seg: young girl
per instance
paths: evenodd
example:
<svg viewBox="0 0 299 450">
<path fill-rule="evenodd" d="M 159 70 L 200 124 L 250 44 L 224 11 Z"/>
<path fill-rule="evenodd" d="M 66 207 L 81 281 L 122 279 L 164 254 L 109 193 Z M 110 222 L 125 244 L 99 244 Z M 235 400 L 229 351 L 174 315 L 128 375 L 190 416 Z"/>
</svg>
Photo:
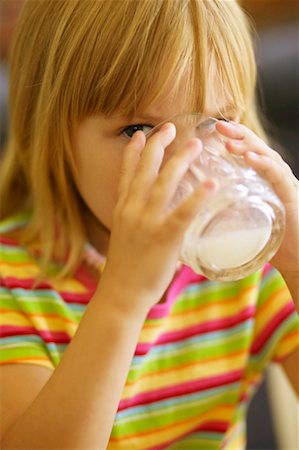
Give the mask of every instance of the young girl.
<svg viewBox="0 0 299 450">
<path fill-rule="evenodd" d="M 10 70 L 10 135 L 0 174 L 1 186 L 1 373 L 2 386 L 1 441 L 3 449 L 207 449 L 243 449 L 245 445 L 245 418 L 248 404 L 271 361 L 280 361 L 295 388 L 298 351 L 298 318 L 293 301 L 298 304 L 298 182 L 280 156 L 268 146 L 257 116 L 254 98 L 255 66 L 247 21 L 236 1 L 204 0 L 30 0 L 25 3 L 15 35 Z M 193 111 L 234 122 L 218 121 L 217 130 L 229 139 L 228 151 L 241 156 L 270 181 L 285 205 L 287 221 L 285 237 L 270 266 L 237 282 L 213 282 L 177 264 L 184 233 L 201 203 L 213 197 L 218 188 L 216 179 L 208 180 L 172 212 L 167 208 L 183 175 L 202 149 L 199 139 L 192 139 L 174 155 L 170 152 L 176 129 L 170 121 L 146 141 L 144 133 L 160 122 L 175 115 Z"/>
</svg>

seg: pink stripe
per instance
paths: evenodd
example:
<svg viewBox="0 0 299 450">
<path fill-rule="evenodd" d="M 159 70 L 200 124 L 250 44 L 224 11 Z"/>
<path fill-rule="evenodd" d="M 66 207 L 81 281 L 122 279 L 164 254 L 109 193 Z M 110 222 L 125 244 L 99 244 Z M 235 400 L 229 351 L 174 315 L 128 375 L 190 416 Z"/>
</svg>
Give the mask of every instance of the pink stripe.
<svg viewBox="0 0 299 450">
<path fill-rule="evenodd" d="M 183 396 L 204 390 L 210 389 L 239 381 L 243 375 L 243 371 L 234 371 L 217 376 L 209 377 L 176 385 L 166 387 L 166 388 L 159 389 L 137 395 L 131 398 L 120 400 L 118 412 L 131 407 L 152 403 L 173 397 Z"/>
<path fill-rule="evenodd" d="M 14 326 L 6 325 L 4 326 L 0 326 L 0 336 L 3 337 L 20 336 L 31 335 L 40 336 L 42 340 L 46 343 L 56 343 L 65 344 L 70 342 L 71 338 L 67 333 L 48 330 L 37 330 L 33 327 L 19 326 Z"/>
<path fill-rule="evenodd" d="M 3 337 L 7 337 L 19 335 L 36 335 L 37 333 L 34 327 L 20 326 L 2 325 L 4 326 L 0 326 L 0 336 Z"/>
<path fill-rule="evenodd" d="M 227 431 L 229 424 L 228 422 L 224 421 L 215 421 L 217 420 L 213 421 L 206 422 L 201 425 L 194 430 L 195 431 L 215 432 L 224 433 Z"/>
<path fill-rule="evenodd" d="M 263 268 L 262 272 L 262 276 L 265 277 L 269 274 L 268 273 L 272 271 L 273 267 L 268 263 L 267 262 Z"/>
<path fill-rule="evenodd" d="M 70 342 L 71 338 L 67 333 L 48 330 L 37 330 L 38 334 L 40 335 L 44 342 L 49 343 L 66 344 Z"/>
<path fill-rule="evenodd" d="M 75 278 L 83 285 L 88 288 L 91 292 L 94 292 L 96 288 L 98 283 L 96 282 L 92 276 L 82 264 L 77 270 L 75 274 Z"/>
<path fill-rule="evenodd" d="M 257 337 L 253 343 L 251 350 L 251 354 L 257 354 L 265 345 L 274 332 L 276 332 L 280 324 L 292 314 L 295 310 L 295 305 L 291 301 L 285 305 L 272 319 L 263 329 L 261 333 Z"/>
<path fill-rule="evenodd" d="M 19 288 L 21 288 L 31 290 L 33 289 L 33 286 L 36 280 L 31 278 L 22 279 L 11 277 L 7 277 L 4 279 L 3 277 L 0 281 L 0 286 L 6 287 L 10 289 Z M 39 288 L 40 289 L 51 289 L 52 287 L 49 283 L 45 282 L 40 282 L 35 288 L 35 289 Z"/>
<path fill-rule="evenodd" d="M 184 289 L 184 288 L 193 284 L 198 284 L 208 280 L 200 275 L 196 274 L 188 267 L 183 265 L 177 274 L 175 279 L 169 288 L 166 294 L 166 301 L 163 303 L 154 305 L 151 309 L 147 316 L 148 319 L 158 319 L 164 317 L 168 314 L 170 308 L 174 301 Z"/>
<path fill-rule="evenodd" d="M 9 238 L 4 236 L 0 236 L 0 244 L 2 244 L 12 246 L 19 246 L 18 242 L 17 241 L 17 240 Z"/>
<path fill-rule="evenodd" d="M 196 336 L 204 334 L 208 332 L 217 331 L 227 329 L 246 321 L 254 316 L 255 310 L 255 306 L 250 306 L 239 313 L 233 316 L 223 319 L 219 319 L 206 322 L 202 324 L 198 324 L 188 328 L 184 328 L 183 330 L 175 331 L 161 334 L 156 342 L 148 343 L 142 343 L 138 344 L 136 350 L 135 355 L 138 356 L 148 353 L 151 348 L 155 346 L 176 342 Z"/>
<path fill-rule="evenodd" d="M 47 290 L 53 290 L 53 286 L 46 282 L 41 282 L 33 287 L 33 285 L 36 280 L 32 279 L 18 279 L 10 277 L 4 278 L 0 278 L 0 287 L 5 287 L 9 289 L 23 289 L 35 291 L 42 290 L 42 289 Z M 56 291 L 61 297 L 64 300 L 68 303 L 78 303 L 87 304 L 92 296 L 93 292 L 88 291 L 83 293 L 67 292 L 62 292 Z M 30 301 L 30 299 L 27 300 Z"/>
<path fill-rule="evenodd" d="M 63 299 L 66 303 L 86 304 L 88 303 L 92 295 L 93 294 L 89 292 L 85 293 L 80 293 L 80 294 L 72 292 L 59 292 L 59 294 Z"/>
</svg>

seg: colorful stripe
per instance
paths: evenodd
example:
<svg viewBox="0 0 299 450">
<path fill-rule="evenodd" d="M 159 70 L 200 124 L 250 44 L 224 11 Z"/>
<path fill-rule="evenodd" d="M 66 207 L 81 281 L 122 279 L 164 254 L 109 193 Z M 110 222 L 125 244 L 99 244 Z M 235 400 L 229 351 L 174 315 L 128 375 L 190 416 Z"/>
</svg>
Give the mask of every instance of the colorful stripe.
<svg viewBox="0 0 299 450">
<path fill-rule="evenodd" d="M 271 266 L 266 265 L 264 269 L 240 281 L 224 283 L 213 282 L 193 273 L 188 267 L 182 267 L 167 292 L 165 302 L 155 305 L 150 311 L 143 326 L 115 419 L 108 450 L 126 450 L 135 448 L 139 450 L 197 450 L 236 449 L 241 450 L 245 448 L 245 417 L 248 404 L 258 386 L 269 361 L 282 359 L 298 345 L 298 316 L 295 312 L 293 302 L 282 278 Z M 0 314 L 0 364 L 25 363 L 40 365 L 55 370 L 76 331 L 88 303 L 96 287 L 86 267 L 82 264 L 72 279 L 35 281 L 40 273 L 37 257 L 20 244 L 23 227 L 27 225 L 30 215 L 20 215 L 0 223 Z"/>
</svg>

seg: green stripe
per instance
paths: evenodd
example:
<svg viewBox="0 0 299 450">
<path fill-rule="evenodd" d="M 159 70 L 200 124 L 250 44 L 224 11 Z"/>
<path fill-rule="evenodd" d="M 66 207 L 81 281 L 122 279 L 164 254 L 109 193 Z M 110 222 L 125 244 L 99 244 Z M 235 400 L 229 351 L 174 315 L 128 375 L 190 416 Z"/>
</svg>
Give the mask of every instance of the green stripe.
<svg viewBox="0 0 299 450">
<path fill-rule="evenodd" d="M 25 213 L 24 211 L 20 213 L 2 220 L 0 223 L 0 232 L 2 233 L 6 233 L 16 229 L 17 228 L 26 225 L 30 219 L 31 213 L 27 211 Z"/>
<path fill-rule="evenodd" d="M 16 359 L 23 358 L 29 359 L 33 357 L 43 357 L 48 360 L 48 353 L 42 341 L 40 345 L 35 344 L 30 342 L 29 346 L 26 342 L 15 343 L 12 347 L 4 345 L 5 346 L 1 346 L 0 357 L 1 361 L 7 361 L 12 359 Z"/>
<path fill-rule="evenodd" d="M 177 405 L 173 405 L 163 408 L 159 402 L 151 404 L 151 410 L 144 408 L 145 414 L 138 412 L 137 416 L 130 415 L 129 420 L 120 422 L 117 419 L 114 426 L 112 436 L 132 434 L 134 433 L 154 431 L 158 428 L 174 424 L 174 423 L 198 417 L 203 414 L 223 404 L 234 404 L 239 394 L 239 389 L 234 389 L 226 392 L 216 393 L 205 399 L 198 399 L 188 402 L 187 397 L 185 403 Z"/>
<path fill-rule="evenodd" d="M 240 294 L 244 295 L 244 290 L 256 286 L 260 276 L 258 272 L 237 282 L 227 283 L 207 282 L 198 285 L 198 289 L 190 288 L 185 290 L 173 306 L 173 312 L 176 313 L 185 312 L 189 310 L 197 309 L 201 306 L 206 306 L 219 301 L 225 304 L 225 299 L 238 297 Z"/>
<path fill-rule="evenodd" d="M 270 297 L 281 290 L 281 288 L 285 287 L 285 282 L 277 271 L 273 269 L 271 273 L 270 272 L 264 280 L 263 280 L 261 288 L 259 297 L 258 302 L 259 307 L 266 303 L 268 300 L 269 302 Z"/>
<path fill-rule="evenodd" d="M 80 311 L 76 309 L 72 310 L 72 306 L 64 303 L 63 299 L 59 299 L 56 295 L 52 297 L 49 294 L 40 296 L 39 291 L 22 291 L 22 294 L 15 292 L 13 296 L 4 290 L 0 294 L 0 308 L 9 311 L 22 314 L 26 313 L 35 314 L 57 314 L 57 318 L 61 317 L 73 320 L 78 323 L 80 319 L 81 319 L 85 309 Z"/>
<path fill-rule="evenodd" d="M 215 450 L 219 448 L 220 442 L 223 438 L 223 433 L 216 433 L 209 432 L 211 433 L 202 432 L 204 433 L 199 433 L 193 434 L 189 437 L 180 439 L 180 441 L 173 444 L 167 449 L 172 450 L 197 450 L 201 449 L 206 450 Z"/>
</svg>

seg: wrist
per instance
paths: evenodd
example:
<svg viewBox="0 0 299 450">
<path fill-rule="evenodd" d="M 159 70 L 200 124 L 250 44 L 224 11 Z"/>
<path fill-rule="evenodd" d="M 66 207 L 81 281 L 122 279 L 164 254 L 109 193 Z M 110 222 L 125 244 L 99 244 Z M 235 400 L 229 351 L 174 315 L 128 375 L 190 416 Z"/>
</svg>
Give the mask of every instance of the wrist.
<svg viewBox="0 0 299 450">
<path fill-rule="evenodd" d="M 144 322 L 151 306 L 148 306 L 149 302 L 145 295 L 135 291 L 130 290 L 127 286 L 123 285 L 112 280 L 108 276 L 103 273 L 95 294 L 95 301 L 105 304 L 113 314 L 119 315 L 120 317 L 130 321 Z"/>
</svg>

